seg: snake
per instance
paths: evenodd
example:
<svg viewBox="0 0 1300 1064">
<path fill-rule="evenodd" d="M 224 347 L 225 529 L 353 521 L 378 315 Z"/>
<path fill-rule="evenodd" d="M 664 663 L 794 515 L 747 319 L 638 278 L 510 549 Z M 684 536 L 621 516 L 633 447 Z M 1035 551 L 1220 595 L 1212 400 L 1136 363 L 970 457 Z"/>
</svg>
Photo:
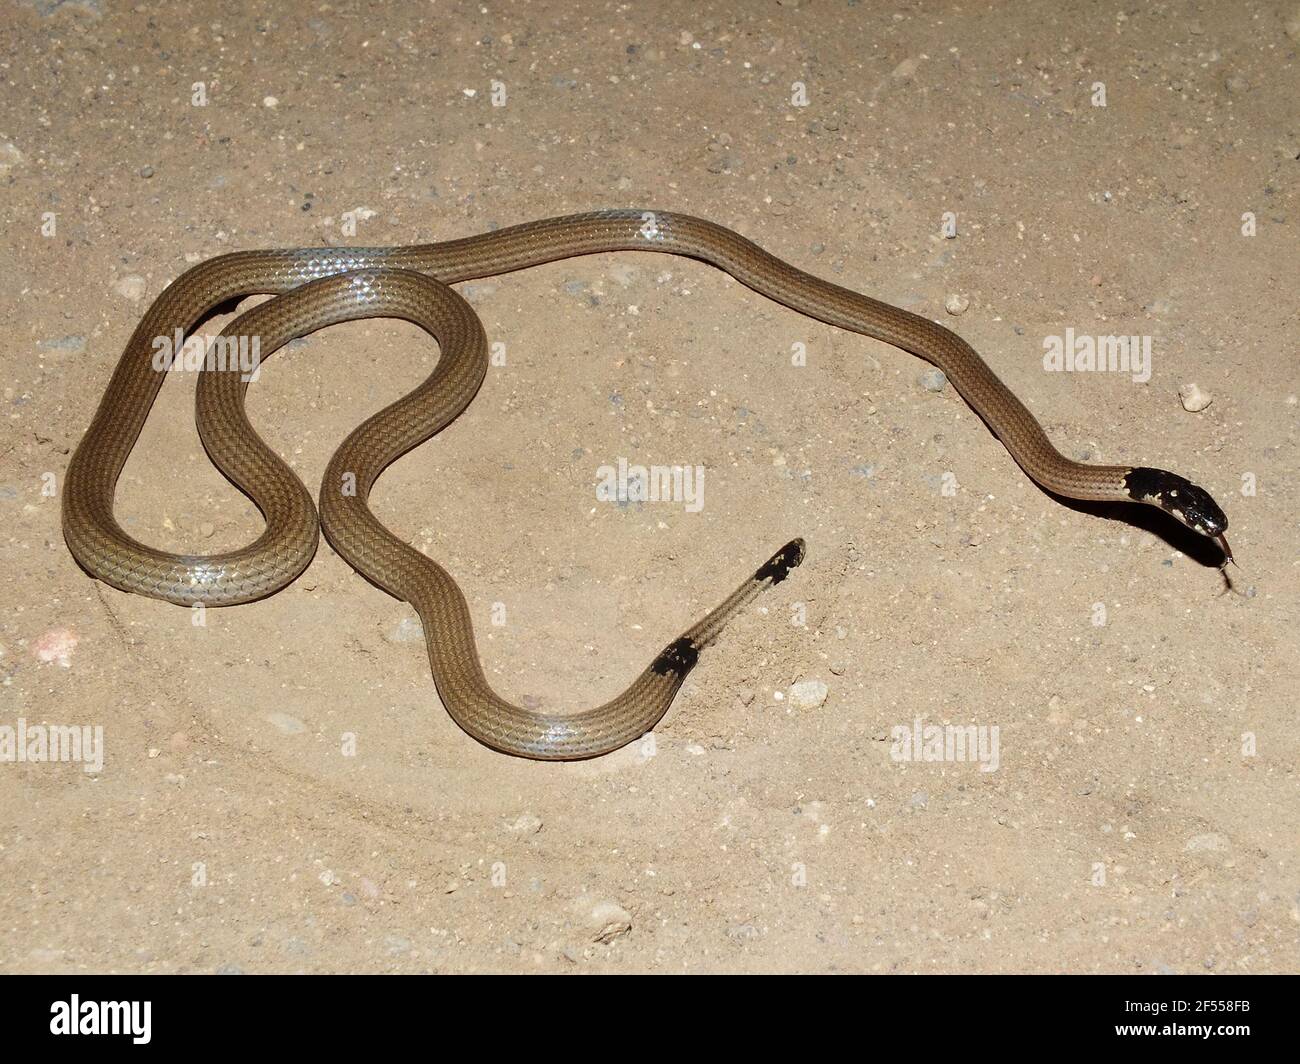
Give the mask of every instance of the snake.
<svg viewBox="0 0 1300 1064">
<path fill-rule="evenodd" d="M 763 591 L 781 582 L 805 559 L 806 544 L 796 538 L 779 549 L 720 604 L 674 640 L 617 696 L 594 708 L 550 712 L 514 705 L 494 692 L 481 665 L 469 606 L 455 580 L 442 566 L 389 531 L 368 507 L 369 493 L 387 465 L 444 429 L 471 403 L 490 367 L 489 345 L 478 315 L 451 285 L 577 256 L 622 251 L 664 252 L 709 263 L 763 296 L 820 322 L 891 344 L 938 367 L 1031 479 L 1050 493 L 1076 500 L 1135 503 L 1157 507 L 1198 534 L 1218 542 L 1228 561 L 1227 517 L 1208 492 L 1179 475 L 1155 468 L 1081 463 L 1059 453 L 1036 418 L 963 338 L 931 320 L 804 272 L 731 229 L 701 218 L 660 210 L 612 209 L 533 221 L 458 239 L 393 247 L 314 247 L 230 252 L 198 263 L 173 280 L 148 308 L 127 343 L 87 431 L 68 462 L 62 493 L 62 531 L 71 554 L 91 576 L 121 590 L 185 605 L 232 605 L 263 598 L 293 582 L 313 560 L 322 528 L 333 549 L 364 578 L 413 607 L 421 622 L 436 692 L 451 717 L 468 735 L 496 751 L 541 761 L 577 760 L 611 752 L 653 731 L 706 647 Z M 175 344 L 220 307 L 254 294 L 272 296 L 240 314 L 221 333 L 228 346 L 254 337 L 263 359 L 293 340 L 338 322 L 379 317 L 409 320 L 435 339 L 440 353 L 433 371 L 420 385 L 359 425 L 332 454 L 323 477 L 318 509 L 298 476 L 258 435 L 244 409 L 250 375 L 242 361 L 206 358 L 199 377 L 195 414 L 201 442 L 216 467 L 257 506 L 266 524 L 259 538 L 245 547 L 205 556 L 167 553 L 130 537 L 114 517 L 115 486 L 177 352 Z"/>
</svg>

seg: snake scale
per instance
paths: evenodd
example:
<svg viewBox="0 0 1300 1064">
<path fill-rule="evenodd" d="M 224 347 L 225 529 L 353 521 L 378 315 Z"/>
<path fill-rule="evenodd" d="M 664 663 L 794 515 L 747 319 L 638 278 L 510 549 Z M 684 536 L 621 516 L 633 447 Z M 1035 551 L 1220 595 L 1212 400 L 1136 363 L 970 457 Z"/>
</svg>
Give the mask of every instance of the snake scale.
<svg viewBox="0 0 1300 1064">
<path fill-rule="evenodd" d="M 452 284 L 584 254 L 633 250 L 671 253 L 709 262 L 752 289 L 809 317 L 892 344 L 937 365 L 1032 479 L 1050 492 L 1076 499 L 1147 503 L 1159 507 L 1227 551 L 1225 515 L 1205 490 L 1172 473 L 1145 467 L 1081 464 L 1058 453 L 1034 417 L 963 339 L 929 320 L 805 273 L 727 228 L 699 218 L 663 211 L 619 209 L 548 219 L 445 242 L 385 248 L 309 248 L 236 252 L 204 261 L 182 274 L 159 295 L 132 334 L 87 432 L 70 460 L 63 491 L 63 533 L 73 556 L 94 576 L 120 589 L 184 604 L 228 605 L 266 596 L 294 581 L 314 556 L 320 526 L 337 552 L 361 574 L 415 608 L 421 620 L 436 688 L 451 717 L 470 735 L 498 751 L 540 760 L 571 760 L 607 753 L 647 733 L 662 717 L 696 660 L 732 616 L 803 561 L 803 540 L 787 543 L 715 609 L 666 647 L 624 691 L 602 706 L 571 713 L 536 712 L 508 703 L 492 690 L 480 665 L 469 608 L 456 582 L 441 566 L 390 533 L 367 507 L 368 493 L 386 465 L 443 429 L 469 405 L 485 377 L 490 355 L 482 324 Z M 139 543 L 122 529 L 113 515 L 115 485 L 141 430 L 168 367 L 156 365 L 157 337 L 183 336 L 221 304 L 253 294 L 275 294 L 230 322 L 222 337 L 258 337 L 263 359 L 289 341 L 336 322 L 373 317 L 403 318 L 427 330 L 440 346 L 436 369 L 421 385 L 364 422 L 338 447 L 323 478 L 319 514 L 298 476 L 259 437 L 244 412 L 247 378 L 234 364 L 201 373 L 196 406 L 200 437 L 217 468 L 258 505 L 267 527 L 251 546 L 211 556 L 172 555 Z"/>
</svg>

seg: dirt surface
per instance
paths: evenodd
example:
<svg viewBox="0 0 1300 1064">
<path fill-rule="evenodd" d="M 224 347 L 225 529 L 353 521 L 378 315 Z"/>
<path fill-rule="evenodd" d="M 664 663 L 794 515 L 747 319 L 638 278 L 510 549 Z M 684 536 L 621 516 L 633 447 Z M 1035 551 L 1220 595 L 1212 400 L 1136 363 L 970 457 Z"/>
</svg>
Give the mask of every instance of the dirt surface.
<svg viewBox="0 0 1300 1064">
<path fill-rule="evenodd" d="M 1050 4 L 700 3 L 138 4 L 38 1 L 2 5 L 0 173 L 4 227 L 0 726 L 102 726 L 103 765 L 0 762 L 0 968 L 9 971 L 943 971 L 1274 972 L 1300 968 L 1297 759 L 1297 176 L 1300 15 L 1294 4 Z M 488 674 L 503 695 L 548 709 L 582 708 L 616 694 L 666 644 L 792 535 L 808 539 L 808 560 L 706 652 L 653 739 L 583 764 L 539 765 L 496 754 L 463 735 L 439 704 L 413 611 L 360 578 L 323 543 L 308 573 L 279 595 L 202 616 L 95 582 L 69 557 L 58 524 L 61 477 L 130 332 L 152 299 L 193 261 L 244 247 L 413 244 L 606 205 L 682 210 L 731 226 L 800 267 L 943 322 L 971 341 L 1072 458 L 1170 468 L 1206 486 L 1226 507 L 1239 566 L 1226 593 L 1216 553 L 1153 510 L 1066 504 L 1035 487 L 968 406 L 909 353 L 802 318 L 701 263 L 647 253 L 592 256 L 462 286 L 505 355 L 464 417 L 387 472 L 372 499 L 386 524 L 451 570 L 470 601 Z M 313 490 L 345 434 L 429 373 L 437 346 L 408 324 L 374 320 L 322 331 L 273 358 L 249 393 L 251 419 Z M 173 372 L 118 486 L 118 519 L 139 539 L 163 549 L 204 554 L 250 542 L 261 528 L 255 508 L 209 465 L 192 422 L 194 373 Z M 598 469 L 618 462 L 705 467 L 704 503 L 598 501 Z M 1151 373 L 1044 371 L 1045 344 L 1072 334 L 1150 337 Z M 902 760 L 901 732 L 915 723 L 983 727 L 986 760 Z M 1196 413 L 1179 399 L 1192 383 L 1213 401 Z"/>
</svg>

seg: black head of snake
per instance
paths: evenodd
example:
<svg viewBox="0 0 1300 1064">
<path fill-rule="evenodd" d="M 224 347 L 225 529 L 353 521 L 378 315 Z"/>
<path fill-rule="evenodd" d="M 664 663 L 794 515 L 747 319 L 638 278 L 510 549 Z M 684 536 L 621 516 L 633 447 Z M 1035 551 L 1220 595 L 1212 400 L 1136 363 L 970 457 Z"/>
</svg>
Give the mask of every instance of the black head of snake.
<svg viewBox="0 0 1300 1064">
<path fill-rule="evenodd" d="M 1205 489 L 1172 472 L 1148 467 L 1137 467 L 1129 470 L 1124 479 L 1125 488 L 1132 500 L 1158 507 L 1192 530 L 1218 542 L 1225 555 L 1225 564 L 1234 560 L 1225 535 L 1228 520 L 1222 509 Z"/>
</svg>

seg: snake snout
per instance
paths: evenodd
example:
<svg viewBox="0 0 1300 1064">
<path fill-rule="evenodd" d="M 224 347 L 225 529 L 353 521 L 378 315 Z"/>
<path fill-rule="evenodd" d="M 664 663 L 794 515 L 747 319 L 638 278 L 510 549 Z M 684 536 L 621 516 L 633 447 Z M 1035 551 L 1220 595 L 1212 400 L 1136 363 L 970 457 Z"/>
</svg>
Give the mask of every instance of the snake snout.
<svg viewBox="0 0 1300 1064">
<path fill-rule="evenodd" d="M 1211 539 L 1221 539 L 1228 528 L 1228 520 L 1224 512 L 1206 490 L 1188 481 L 1164 508 L 1189 527 Z"/>
</svg>

